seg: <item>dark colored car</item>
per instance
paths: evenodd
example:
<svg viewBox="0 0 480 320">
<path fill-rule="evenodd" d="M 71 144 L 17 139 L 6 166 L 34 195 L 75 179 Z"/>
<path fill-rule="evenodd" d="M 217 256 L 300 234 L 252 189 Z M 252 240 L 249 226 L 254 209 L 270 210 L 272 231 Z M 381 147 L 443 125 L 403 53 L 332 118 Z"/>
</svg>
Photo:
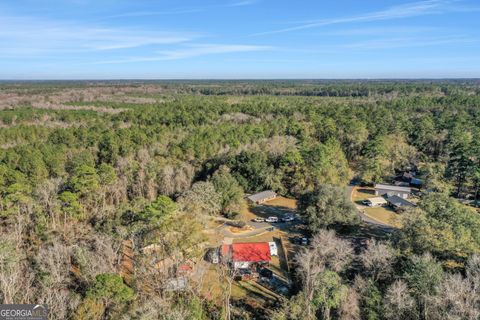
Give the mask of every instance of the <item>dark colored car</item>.
<svg viewBox="0 0 480 320">
<path fill-rule="evenodd" d="M 282 220 L 280 221 L 285 222 L 290 222 L 295 220 L 296 219 L 292 216 L 286 216 L 280 219 Z"/>
<path fill-rule="evenodd" d="M 259 273 L 260 275 L 260 276 L 268 278 L 272 278 L 273 277 L 273 273 L 270 269 L 264 268 L 262 268 Z"/>
</svg>

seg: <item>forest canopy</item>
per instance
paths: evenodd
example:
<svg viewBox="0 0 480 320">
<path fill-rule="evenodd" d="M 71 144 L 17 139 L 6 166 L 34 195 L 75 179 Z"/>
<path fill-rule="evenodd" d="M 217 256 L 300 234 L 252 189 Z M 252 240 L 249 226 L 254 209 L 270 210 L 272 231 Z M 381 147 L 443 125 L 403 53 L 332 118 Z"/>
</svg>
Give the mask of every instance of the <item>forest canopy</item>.
<svg viewBox="0 0 480 320">
<path fill-rule="evenodd" d="M 480 82 L 475 80 L 437 81 L 284 81 L 271 81 L 12 82 L 0 82 L 0 295 L 4 303 L 48 303 L 57 319 L 117 319 L 121 314 L 131 319 L 225 319 L 229 313 L 237 319 L 475 319 L 479 313 L 480 217 L 475 207 L 480 201 Z M 298 210 L 312 245 L 301 249 L 295 262 L 295 286 L 292 294 L 255 315 L 255 307 L 245 307 L 246 301 L 216 303 L 206 298 L 198 288 L 172 293 L 179 284 L 170 281 L 174 269 L 191 267 L 185 262 L 202 261 L 211 233 L 211 220 L 227 221 L 241 228 L 239 221 L 246 195 L 269 189 L 284 197 L 298 200 Z M 416 172 L 423 182 L 417 206 L 401 214 L 402 229 L 361 234 L 364 247 L 360 249 L 348 241 L 366 229 L 353 203 L 344 195 L 347 184 L 368 186 L 388 181 L 407 172 Z M 125 256 L 131 254 L 138 257 L 133 275 Z M 224 280 L 220 292 L 226 292 L 230 281 Z"/>
</svg>

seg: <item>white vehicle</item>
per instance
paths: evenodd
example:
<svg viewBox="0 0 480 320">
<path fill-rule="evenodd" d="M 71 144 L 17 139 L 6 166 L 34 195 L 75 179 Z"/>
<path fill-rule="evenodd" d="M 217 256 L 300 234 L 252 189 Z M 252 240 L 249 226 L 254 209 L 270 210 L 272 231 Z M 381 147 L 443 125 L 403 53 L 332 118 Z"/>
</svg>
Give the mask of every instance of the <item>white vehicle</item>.
<svg viewBox="0 0 480 320">
<path fill-rule="evenodd" d="M 281 219 L 283 222 L 289 222 L 294 221 L 294 217 L 292 216 L 286 216 Z"/>
<path fill-rule="evenodd" d="M 265 221 L 271 223 L 277 223 L 279 219 L 277 218 L 279 217 L 270 216 L 272 217 L 268 217 Z"/>
<path fill-rule="evenodd" d="M 381 197 L 372 197 L 374 198 L 367 199 L 361 202 L 363 204 L 370 207 L 382 206 L 387 204 L 388 203 L 385 198 Z"/>
<path fill-rule="evenodd" d="M 275 242 L 269 242 L 270 252 L 271 256 L 278 256 L 278 251 L 277 246 Z"/>
</svg>

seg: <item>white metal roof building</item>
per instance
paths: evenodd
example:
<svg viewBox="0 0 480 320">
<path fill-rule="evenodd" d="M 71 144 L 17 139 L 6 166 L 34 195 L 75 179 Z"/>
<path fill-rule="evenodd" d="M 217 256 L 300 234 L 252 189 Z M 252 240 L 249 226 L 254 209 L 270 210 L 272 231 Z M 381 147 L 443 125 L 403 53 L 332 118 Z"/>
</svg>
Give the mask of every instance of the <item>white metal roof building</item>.
<svg viewBox="0 0 480 320">
<path fill-rule="evenodd" d="M 409 187 L 405 187 L 392 185 L 384 184 L 376 184 L 375 187 L 375 195 L 378 196 L 385 196 L 383 195 L 392 196 L 397 196 L 401 198 L 406 199 L 410 196 L 411 192 L 411 188 Z"/>
<path fill-rule="evenodd" d="M 381 197 L 373 197 L 375 198 L 370 198 L 365 201 L 369 202 L 369 206 L 378 206 L 382 205 L 387 204 L 387 200 L 385 198 Z"/>
</svg>

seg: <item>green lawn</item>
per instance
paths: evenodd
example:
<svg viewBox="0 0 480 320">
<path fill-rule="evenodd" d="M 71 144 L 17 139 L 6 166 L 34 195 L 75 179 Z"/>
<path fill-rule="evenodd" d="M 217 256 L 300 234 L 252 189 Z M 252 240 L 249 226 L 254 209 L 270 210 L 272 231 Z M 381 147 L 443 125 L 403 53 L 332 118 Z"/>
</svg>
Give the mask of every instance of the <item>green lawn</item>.
<svg viewBox="0 0 480 320">
<path fill-rule="evenodd" d="M 395 213 L 396 212 L 388 207 L 373 207 L 371 208 L 366 208 L 364 211 L 365 214 L 373 219 L 378 221 L 384 224 L 390 225 L 396 227 L 400 227 L 400 225 L 398 221 L 399 217 L 399 214 Z"/>
</svg>

